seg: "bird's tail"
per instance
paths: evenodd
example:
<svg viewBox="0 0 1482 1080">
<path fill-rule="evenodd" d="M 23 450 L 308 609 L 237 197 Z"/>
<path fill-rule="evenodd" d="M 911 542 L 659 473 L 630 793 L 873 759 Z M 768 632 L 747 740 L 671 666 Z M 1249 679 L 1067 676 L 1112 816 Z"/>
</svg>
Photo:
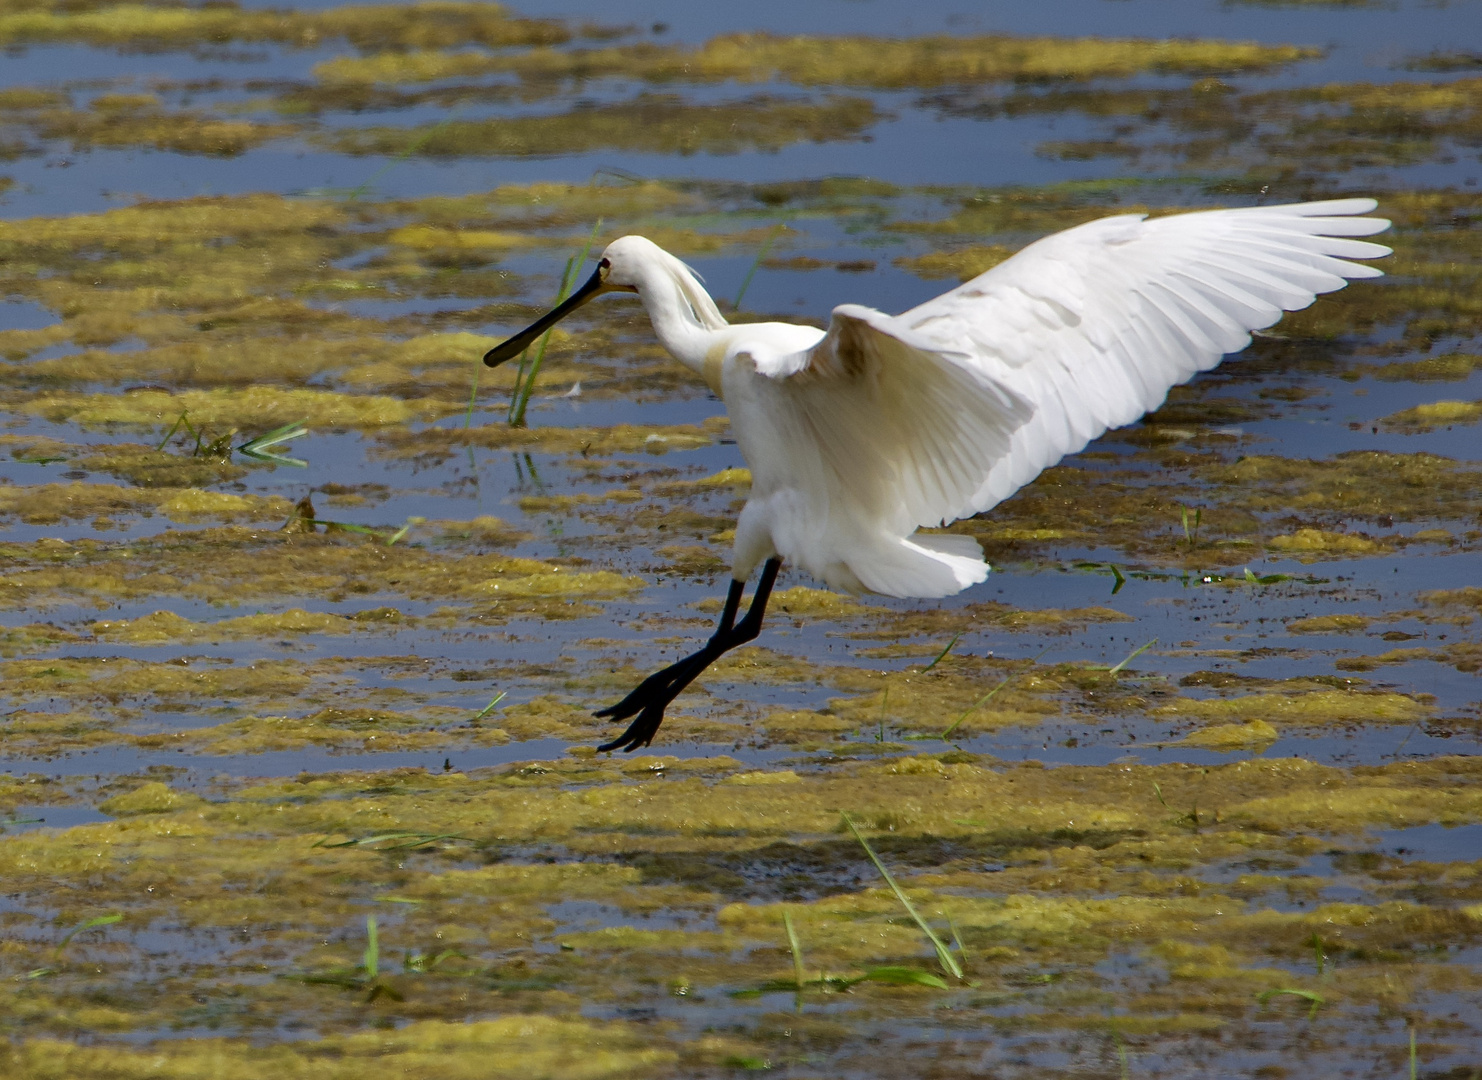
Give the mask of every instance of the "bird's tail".
<svg viewBox="0 0 1482 1080">
<path fill-rule="evenodd" d="M 936 598 L 950 596 L 986 579 L 990 571 L 978 542 L 971 537 L 948 534 L 916 534 L 909 537 L 884 539 L 867 551 L 852 553 L 844 560 L 860 586 L 872 592 L 897 597 Z"/>
</svg>

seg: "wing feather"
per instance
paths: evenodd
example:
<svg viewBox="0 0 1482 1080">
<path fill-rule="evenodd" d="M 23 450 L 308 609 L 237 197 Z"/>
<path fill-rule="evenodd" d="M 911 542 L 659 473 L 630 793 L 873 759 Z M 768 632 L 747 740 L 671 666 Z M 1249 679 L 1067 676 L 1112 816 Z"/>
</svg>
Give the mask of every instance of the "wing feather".
<svg viewBox="0 0 1482 1080">
<path fill-rule="evenodd" d="M 987 510 L 1064 455 L 1077 451 L 1109 428 L 1126 424 L 1160 405 L 1171 388 L 1249 344 L 1251 331 L 1273 325 L 1284 311 L 1297 310 L 1354 279 L 1381 276 L 1379 269 L 1349 260 L 1387 256 L 1388 247 L 1358 238 L 1384 231 L 1389 222 L 1364 216 L 1376 207 L 1374 200 L 1354 198 L 1293 205 L 1196 212 L 1148 220 L 1139 214 L 1104 218 L 1038 241 L 990 271 L 892 320 L 939 349 L 963 357 L 993 382 L 1030 403 L 1035 415 L 1012 433 L 1006 455 L 993 464 L 966 505 L 973 511 Z"/>
<path fill-rule="evenodd" d="M 751 354 L 757 371 L 775 381 L 771 407 L 795 414 L 794 428 L 808 431 L 828 475 L 834 478 L 819 495 L 822 501 L 848 500 L 857 520 L 878 522 L 897 537 L 971 513 L 973 497 L 991 468 L 1009 452 L 1011 434 L 1030 417 L 1030 406 L 964 355 L 945 349 L 883 313 L 856 305 L 836 307 L 829 329 L 817 345 L 803 353 L 770 356 Z"/>
<path fill-rule="evenodd" d="M 1169 389 L 1249 344 L 1251 334 L 1354 278 L 1379 276 L 1380 270 L 1348 260 L 1386 255 L 1387 247 L 1359 239 L 1389 226 L 1368 216 L 1373 200 L 1349 199 L 1289 206 L 1200 212 L 1149 220 L 1137 214 L 1107 218 L 1043 239 L 963 286 L 896 317 L 855 305 L 836 307 L 827 333 L 812 348 L 769 351 L 764 341 L 748 342 L 742 352 L 755 374 L 725 384 L 728 407 L 758 410 L 736 428 L 753 471 L 753 503 L 782 498 L 772 535 L 779 550 L 829 579 L 897 595 L 948 595 L 987 573 L 966 542 L 910 535 L 916 529 L 986 510 L 1109 428 L 1127 424 L 1162 404 Z"/>
</svg>

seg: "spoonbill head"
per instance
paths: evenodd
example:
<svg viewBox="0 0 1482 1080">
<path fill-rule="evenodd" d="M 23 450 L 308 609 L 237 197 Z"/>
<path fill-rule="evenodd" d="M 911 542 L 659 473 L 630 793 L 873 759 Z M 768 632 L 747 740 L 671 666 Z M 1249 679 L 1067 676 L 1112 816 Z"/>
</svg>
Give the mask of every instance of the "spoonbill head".
<svg viewBox="0 0 1482 1080">
<path fill-rule="evenodd" d="M 719 655 L 756 637 L 783 559 L 837 589 L 902 597 L 945 597 L 985 580 L 990 570 L 971 537 L 917 531 L 989 510 L 1065 455 L 1160 406 L 1169 390 L 1249 344 L 1250 335 L 1353 279 L 1382 276 L 1363 260 L 1390 254 L 1385 246 L 1358 239 L 1388 229 L 1389 221 L 1363 216 L 1377 207 L 1372 199 L 1352 198 L 1299 204 L 1203 211 L 1149 219 L 1137 213 L 1104 218 L 1044 238 L 970 281 L 897 316 L 850 303 L 834 308 L 827 330 L 782 323 L 728 324 L 692 269 L 640 235 L 621 237 L 605 248 L 591 277 L 558 307 L 486 354 L 490 367 L 516 357 L 557 322 L 604 292 L 634 292 L 644 305 L 661 344 L 725 401 L 739 449 L 752 472 L 752 491 L 738 518 L 729 591 L 715 633 L 701 649 L 651 676 L 600 717 L 633 722 L 602 751 L 649 745 L 670 702 Z M 746 581 L 762 567 L 747 614 L 737 621 Z"/>
</svg>

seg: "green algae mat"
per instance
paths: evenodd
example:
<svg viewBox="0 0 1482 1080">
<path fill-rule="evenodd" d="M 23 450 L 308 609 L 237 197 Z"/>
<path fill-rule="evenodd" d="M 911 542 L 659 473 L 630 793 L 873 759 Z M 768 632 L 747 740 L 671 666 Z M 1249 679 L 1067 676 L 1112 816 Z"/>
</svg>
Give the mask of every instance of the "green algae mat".
<svg viewBox="0 0 1482 1080">
<path fill-rule="evenodd" d="M 256 6 L 0 0 L 0 893 L 0 1074 L 8 1079 L 789 1077 L 1471 1077 L 1482 1075 L 1482 64 L 1468 4 L 1084 1 L 986 16 L 968 4 L 790 5 L 731 12 L 659 0 L 631 13 L 588 3 Z M 748 475 L 718 400 L 660 351 L 635 303 L 607 298 L 553 331 L 535 364 L 484 369 L 481 354 L 547 308 L 584 248 L 641 232 L 697 267 L 730 319 L 820 322 L 841 301 L 901 311 L 981 271 L 1041 235 L 1105 215 L 1371 194 L 1394 225 L 1384 278 L 1322 297 L 1148 416 L 1061 463 L 990 514 L 949 527 L 980 542 L 996 570 L 987 583 L 945 603 L 844 596 L 785 570 L 760 640 L 727 656 L 678 700 L 650 752 L 597 754 L 617 729 L 591 715 L 710 633 Z"/>
</svg>

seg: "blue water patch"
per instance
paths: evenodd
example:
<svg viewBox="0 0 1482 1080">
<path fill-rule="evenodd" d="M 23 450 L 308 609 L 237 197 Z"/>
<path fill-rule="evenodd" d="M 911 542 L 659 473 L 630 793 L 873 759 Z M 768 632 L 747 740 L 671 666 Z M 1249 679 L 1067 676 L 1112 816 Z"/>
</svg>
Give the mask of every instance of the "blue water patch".
<svg viewBox="0 0 1482 1080">
<path fill-rule="evenodd" d="M 11 299 L 0 301 L 0 332 L 15 330 L 40 330 L 60 322 L 55 314 L 35 301 Z"/>
<path fill-rule="evenodd" d="M 0 834 L 14 834 L 43 828 L 62 829 L 112 820 L 109 816 L 87 804 L 51 805 L 27 805 L 23 804 L 7 815 L 0 816 Z"/>
<path fill-rule="evenodd" d="M 1380 842 L 1378 848 L 1383 854 L 1409 862 L 1470 862 L 1482 860 L 1482 822 L 1463 825 L 1449 826 L 1441 824 L 1428 824 L 1404 829 L 1377 831 Z"/>
</svg>

